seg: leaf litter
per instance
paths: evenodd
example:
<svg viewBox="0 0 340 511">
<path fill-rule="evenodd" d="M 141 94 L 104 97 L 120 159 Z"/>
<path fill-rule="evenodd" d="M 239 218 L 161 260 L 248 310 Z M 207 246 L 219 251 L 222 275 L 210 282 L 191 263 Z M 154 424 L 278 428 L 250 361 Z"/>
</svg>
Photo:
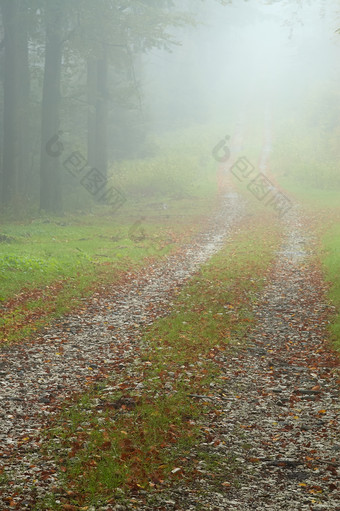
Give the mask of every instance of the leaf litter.
<svg viewBox="0 0 340 511">
<path fill-rule="evenodd" d="M 325 300 L 325 285 L 318 265 L 313 257 L 313 239 L 309 238 L 300 212 L 296 208 L 283 218 L 284 241 L 265 289 L 255 307 L 256 325 L 249 336 L 247 345 L 232 352 L 217 352 L 213 359 L 220 369 L 220 374 L 211 385 L 209 395 L 192 394 L 191 398 L 211 403 L 206 414 L 199 421 L 205 441 L 198 447 L 212 457 L 223 461 L 233 459 L 237 485 L 226 468 L 225 472 L 211 466 L 202 458 L 194 481 L 182 479 L 182 467 L 176 466 L 173 470 L 174 482 L 172 487 L 158 490 L 150 497 L 148 492 L 138 491 L 129 502 L 104 506 L 97 509 L 114 510 L 240 510 L 267 509 L 273 511 L 340 510 L 339 481 L 340 438 L 339 433 L 338 356 L 329 349 L 327 329 L 332 308 Z M 1 371 L 2 397 L 1 434 L 3 473 L 8 473 L 8 481 L 2 502 L 4 509 L 29 509 L 33 499 L 47 494 L 56 482 L 57 469 L 49 459 L 39 459 L 41 439 L 38 433 L 59 410 L 63 401 L 112 372 L 118 374 L 130 366 L 133 379 L 133 363 L 139 355 L 140 329 L 166 313 L 171 302 L 185 282 L 225 239 L 235 221 L 243 215 L 236 196 L 227 199 L 225 210 L 195 244 L 187 246 L 184 252 L 168 258 L 165 262 L 148 267 L 129 282 L 113 290 L 110 298 L 94 297 L 83 315 L 66 317 L 32 344 L 13 346 L 2 353 Z M 20 489 L 26 490 L 25 500 L 19 499 Z M 123 402 L 115 405 L 130 407 L 133 403 Z M 63 509 L 78 509 L 66 503 Z M 136 388 L 143 384 L 136 376 Z"/>
</svg>

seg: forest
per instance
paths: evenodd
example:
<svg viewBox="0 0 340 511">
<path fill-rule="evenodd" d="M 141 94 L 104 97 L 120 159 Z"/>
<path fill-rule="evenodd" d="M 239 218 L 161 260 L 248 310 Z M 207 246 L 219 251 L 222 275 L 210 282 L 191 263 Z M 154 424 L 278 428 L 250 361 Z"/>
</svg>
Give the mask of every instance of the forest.
<svg viewBox="0 0 340 511">
<path fill-rule="evenodd" d="M 100 2 L 100 8 L 93 2 L 80 1 L 34 2 L 17 0 L 1 3 L 2 27 L 1 62 L 3 81 L 1 140 L 2 153 L 1 164 L 1 202 L 3 206 L 39 201 L 39 210 L 58 213 L 62 211 L 63 195 L 76 185 L 62 176 L 62 166 L 59 160 L 62 145 L 68 143 L 75 158 L 81 160 L 77 164 L 71 160 L 72 171 L 78 176 L 83 166 L 92 171 L 85 186 L 95 197 L 99 189 L 103 190 L 98 200 L 106 201 L 105 194 L 110 194 L 108 183 L 108 162 L 140 156 L 145 152 L 145 128 L 142 122 L 140 79 L 142 54 L 153 48 L 169 48 L 174 42 L 168 28 L 194 23 L 188 12 L 181 12 L 169 1 L 127 2 Z"/>
<path fill-rule="evenodd" d="M 235 103 L 245 101 L 246 92 L 235 91 L 234 84 L 225 84 L 231 91 L 221 98 L 221 87 L 211 86 L 205 75 L 214 72 L 207 62 L 207 45 L 199 41 L 201 32 L 216 45 L 221 35 L 221 20 L 213 35 L 204 25 L 216 3 L 228 12 L 228 2 L 174 2 L 170 1 L 100 2 L 100 8 L 93 2 L 79 1 L 37 2 L 19 0 L 1 3 L 2 33 L 1 51 L 2 85 L 1 112 L 1 206 L 3 212 L 39 212 L 61 213 L 65 210 L 87 209 L 89 203 L 124 203 L 126 198 L 121 186 L 120 174 L 134 174 L 133 166 L 158 160 L 156 133 L 175 132 L 175 128 L 205 127 L 208 134 L 222 117 L 221 112 L 216 112 L 216 102 L 220 103 L 222 111 L 226 111 L 228 120 L 234 115 Z M 279 109 L 287 107 L 282 123 L 280 138 L 293 130 L 310 130 L 310 149 L 304 139 L 304 154 L 312 154 L 316 144 L 321 147 L 327 161 L 305 162 L 308 180 L 322 187 L 340 186 L 334 163 L 338 157 L 336 139 L 337 135 L 338 93 L 334 83 L 325 90 L 327 78 L 307 88 L 307 94 L 301 106 L 301 89 L 308 81 L 306 76 L 299 78 L 293 95 L 282 93 L 287 84 L 275 85 Z M 240 5 L 238 15 L 234 12 L 228 21 L 230 34 L 260 16 L 255 7 Z M 157 67 L 150 63 L 149 56 L 155 49 L 157 58 L 163 61 L 163 70 L 169 79 L 167 85 L 155 75 Z M 287 26 L 287 33 L 303 21 L 295 8 L 282 20 Z M 240 73 L 238 80 L 242 90 L 243 71 L 235 63 L 235 52 L 229 48 L 230 55 L 225 57 L 226 66 Z M 206 95 L 209 88 L 217 93 L 214 110 Z M 226 80 L 219 69 L 216 77 L 209 75 L 210 81 Z M 313 73 L 308 65 L 306 72 L 311 79 L 319 70 L 316 65 Z M 296 107 L 300 110 L 294 119 L 289 115 L 289 110 Z M 170 66 L 164 66 L 168 55 L 173 55 Z M 192 97 L 187 97 L 189 87 L 194 87 Z M 293 170 L 304 178 L 305 170 Z M 176 64 L 182 68 L 182 77 L 175 68 Z M 216 22 L 217 11 L 211 17 L 212 24 Z M 255 88 L 262 85 L 257 76 Z M 177 102 L 167 96 L 180 96 Z M 198 62 L 201 49 L 202 70 Z M 234 96 L 230 103 L 227 97 L 230 93 Z M 268 83 L 259 94 L 262 98 Z M 323 132 L 316 131 L 321 122 Z M 173 82 L 173 90 L 165 87 Z M 189 104 L 183 105 L 184 96 Z M 154 83 L 149 87 L 151 75 Z"/>
<path fill-rule="evenodd" d="M 340 0 L 0 0 L 0 509 L 26 511 L 254 511 L 332 511 L 339 508 L 340 217 Z"/>
</svg>

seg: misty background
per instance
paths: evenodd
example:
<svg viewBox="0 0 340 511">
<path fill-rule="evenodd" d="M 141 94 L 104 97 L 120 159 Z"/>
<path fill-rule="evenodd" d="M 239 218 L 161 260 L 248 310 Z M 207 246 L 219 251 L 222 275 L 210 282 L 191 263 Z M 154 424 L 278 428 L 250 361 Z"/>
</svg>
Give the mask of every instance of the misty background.
<svg viewBox="0 0 340 511">
<path fill-rule="evenodd" d="M 182 40 L 181 47 L 174 49 L 170 55 L 160 51 L 153 51 L 145 59 L 145 70 L 143 76 L 147 109 L 151 112 L 152 118 L 158 123 L 175 117 L 178 123 L 195 119 L 199 122 L 215 120 L 225 122 L 232 111 L 262 109 L 268 103 L 273 112 L 282 115 L 289 110 L 301 108 L 318 95 L 321 99 L 325 92 L 335 93 L 339 78 L 339 41 L 336 33 L 339 8 L 336 2 L 245 2 L 237 1 L 225 8 L 211 1 L 204 3 L 197 16 L 201 23 L 196 29 L 176 32 L 176 39 Z"/>
<path fill-rule="evenodd" d="M 181 193 L 195 185 L 195 176 L 213 175 L 216 165 L 210 152 L 220 137 L 232 133 L 241 119 L 244 143 L 243 152 L 253 158 L 262 146 L 265 115 L 270 122 L 273 173 L 321 188 L 339 187 L 339 65 L 340 37 L 337 32 L 340 6 L 338 1 L 227 1 L 107 0 L 92 2 L 86 0 L 58 1 L 2 0 L 1 5 L 0 103 L 1 167 L 1 204 L 3 212 L 26 215 L 38 210 L 59 213 L 65 210 L 86 210 L 99 203 L 95 185 L 82 182 L 80 166 L 72 172 L 63 162 L 74 153 L 96 171 L 108 194 L 117 189 L 134 198 Z M 99 201 L 106 206 L 102 194 Z"/>
</svg>

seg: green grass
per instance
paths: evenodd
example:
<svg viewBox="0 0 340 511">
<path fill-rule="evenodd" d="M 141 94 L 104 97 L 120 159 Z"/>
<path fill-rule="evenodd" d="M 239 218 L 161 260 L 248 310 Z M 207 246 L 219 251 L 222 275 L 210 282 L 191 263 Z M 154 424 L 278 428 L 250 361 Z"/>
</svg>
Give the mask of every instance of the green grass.
<svg viewBox="0 0 340 511">
<path fill-rule="evenodd" d="M 0 262 L 1 300 L 7 299 L 19 291 L 23 286 L 32 288 L 41 285 L 45 285 L 56 279 L 70 278 L 80 272 L 92 273 L 92 267 L 101 266 L 103 262 L 118 263 L 122 258 L 136 262 L 148 255 L 152 255 L 157 253 L 158 244 L 166 240 L 166 221 L 162 226 L 162 218 L 158 223 L 148 220 L 143 226 L 146 238 L 138 244 L 128 236 L 130 228 L 138 218 L 131 218 L 131 226 L 127 223 L 125 219 L 96 217 L 68 217 L 62 222 L 51 219 L 46 225 L 39 220 L 34 224 L 2 225 L 1 230 L 2 234 L 13 237 L 15 241 L 0 244 Z"/>
<path fill-rule="evenodd" d="M 0 305 L 2 312 L 0 321 L 1 333 L 0 342 L 12 342 L 28 336 L 56 317 L 81 304 L 83 298 L 93 293 L 94 289 L 115 282 L 127 270 L 132 271 L 146 263 L 148 259 L 162 257 L 170 251 L 176 249 L 179 242 L 193 235 L 202 223 L 203 219 L 213 207 L 214 196 L 212 190 L 206 193 L 206 198 L 195 197 L 167 200 L 166 209 L 163 208 L 164 201 L 152 201 L 144 199 L 129 203 L 115 217 L 105 216 L 100 209 L 96 215 L 70 215 L 61 219 L 52 217 L 38 218 L 26 223 L 4 223 L 0 228 L 1 235 L 7 242 L 0 243 Z"/>
<path fill-rule="evenodd" d="M 198 197 L 206 196 L 208 185 L 215 194 L 216 186 L 216 162 L 212 155 L 212 151 L 217 142 L 225 135 L 226 125 L 195 125 L 188 128 L 177 129 L 158 136 L 154 135 L 152 142 L 154 149 L 153 155 L 147 158 L 121 161 L 113 164 L 111 169 L 112 183 L 119 185 L 131 199 L 143 197 L 168 197 L 173 199 L 193 194 Z"/>
<path fill-rule="evenodd" d="M 322 190 L 307 184 L 300 183 L 291 177 L 287 177 L 279 176 L 279 181 L 282 187 L 294 198 L 303 203 L 310 213 L 330 210 L 339 209 L 340 189 L 334 189 Z"/>
<path fill-rule="evenodd" d="M 200 418 L 206 413 L 221 413 L 210 404 L 205 404 L 190 397 L 192 393 L 207 394 L 211 392 L 210 383 L 215 383 L 214 393 L 225 384 L 218 356 L 244 343 L 247 332 L 253 321 L 252 306 L 258 293 L 265 284 L 265 276 L 275 255 L 279 238 L 278 226 L 272 216 L 255 215 L 247 220 L 233 240 L 202 269 L 180 293 L 169 315 L 157 321 L 145 334 L 142 353 L 134 373 L 121 374 L 119 382 L 109 380 L 92 389 L 79 400 L 68 406 L 47 433 L 45 454 L 56 458 L 63 484 L 70 497 L 60 497 L 62 504 L 97 505 L 119 499 L 134 489 L 150 491 L 166 487 L 183 479 L 193 481 L 198 463 L 203 460 L 214 473 L 213 487 L 221 487 L 227 473 L 236 477 L 236 463 L 231 453 L 230 458 L 216 457 L 198 446 L 207 433 L 200 427 Z M 139 392 L 130 389 L 129 381 L 143 381 L 143 390 Z M 122 397 L 131 399 L 134 406 L 112 406 Z M 59 509 L 58 504 L 44 503 L 46 509 Z M 106 386 L 119 385 L 120 391 L 107 391 Z"/>
<path fill-rule="evenodd" d="M 327 234 L 323 238 L 323 264 L 324 264 L 326 280 L 330 283 L 330 289 L 329 296 L 335 306 L 338 313 L 334 319 L 331 326 L 331 331 L 335 347 L 340 353 L 340 223 L 339 223 L 328 230 Z"/>
</svg>

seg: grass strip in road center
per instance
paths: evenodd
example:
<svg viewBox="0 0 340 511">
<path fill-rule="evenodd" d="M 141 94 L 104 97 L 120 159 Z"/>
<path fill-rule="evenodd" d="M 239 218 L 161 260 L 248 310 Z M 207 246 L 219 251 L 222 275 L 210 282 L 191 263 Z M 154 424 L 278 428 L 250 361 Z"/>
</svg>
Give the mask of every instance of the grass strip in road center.
<svg viewBox="0 0 340 511">
<path fill-rule="evenodd" d="M 43 455 L 54 459 L 60 471 L 59 477 L 60 485 L 55 488 L 54 494 L 34 509 L 77 509 L 91 505 L 110 505 L 121 501 L 133 491 L 160 491 L 178 480 L 195 478 L 201 457 L 222 479 L 216 478 L 216 484 L 222 483 L 228 470 L 232 479 L 235 466 L 232 456 L 221 465 L 219 460 L 208 460 L 200 448 L 206 434 L 200 425 L 202 416 L 214 406 L 211 392 L 218 393 L 218 382 L 221 375 L 219 355 L 245 341 L 247 333 L 254 320 L 252 314 L 253 305 L 266 282 L 266 275 L 272 264 L 280 240 L 279 225 L 272 215 L 257 214 L 246 218 L 230 240 L 179 293 L 168 316 L 156 321 L 146 334 L 138 361 L 117 378 L 113 378 L 101 383 L 64 410 L 51 428 L 45 433 L 48 446 Z M 195 399 L 195 396 L 206 396 L 206 399 Z"/>
</svg>

